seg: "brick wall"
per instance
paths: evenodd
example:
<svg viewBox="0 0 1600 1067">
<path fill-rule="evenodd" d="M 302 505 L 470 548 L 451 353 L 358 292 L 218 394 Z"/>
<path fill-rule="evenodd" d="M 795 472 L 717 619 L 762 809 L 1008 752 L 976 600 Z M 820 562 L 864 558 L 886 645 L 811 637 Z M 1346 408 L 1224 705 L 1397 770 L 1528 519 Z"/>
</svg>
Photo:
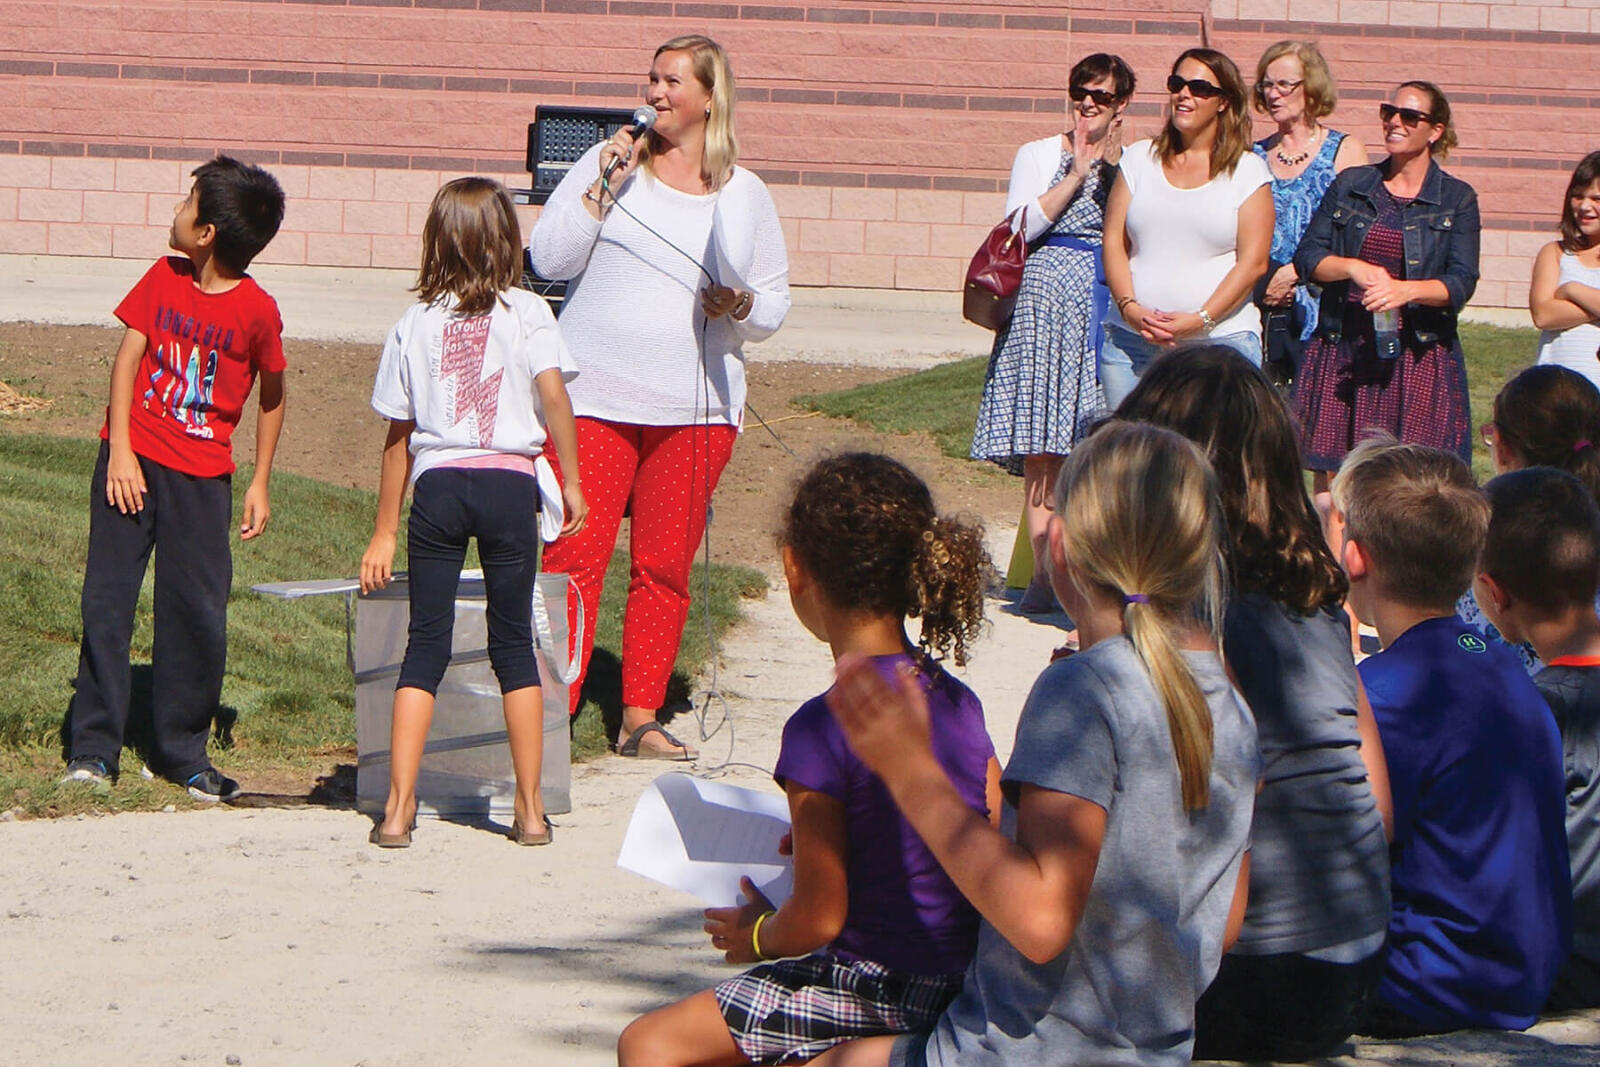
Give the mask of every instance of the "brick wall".
<svg viewBox="0 0 1600 1067">
<path fill-rule="evenodd" d="M 1479 187 L 1488 221 L 1482 303 L 1520 303 L 1529 257 L 1552 224 L 1568 167 L 1593 144 L 1600 93 L 1593 83 L 1600 7 L 1360 0 L 1123 0 L 1110 12 L 1028 0 L 883 0 L 724 4 L 634 0 L 170 0 L 0 0 L 0 251 L 146 258 L 158 253 L 188 170 L 218 149 L 267 164 L 292 197 L 283 232 L 263 258 L 289 263 L 412 267 L 423 209 L 441 179 L 473 171 L 523 185 L 522 146 L 537 103 L 630 106 L 639 100 L 653 45 L 677 32 L 709 32 L 730 50 L 740 82 L 742 160 L 768 180 L 784 221 L 795 284 L 954 289 L 972 249 L 998 216 L 1015 146 L 1061 128 L 1065 71 L 1074 57 L 1100 48 L 1123 54 L 1143 80 L 1130 119 L 1136 134 L 1155 130 L 1166 94 L 1155 90 L 1177 50 L 1206 38 L 1250 63 L 1266 43 L 1288 34 L 1319 36 L 1340 80 L 1344 101 L 1333 122 L 1377 142 L 1372 108 L 1398 76 L 1427 76 L 1443 83 L 1457 101 L 1463 146 L 1451 168 Z M 1481 25 L 1454 8 L 1482 9 Z"/>
</svg>

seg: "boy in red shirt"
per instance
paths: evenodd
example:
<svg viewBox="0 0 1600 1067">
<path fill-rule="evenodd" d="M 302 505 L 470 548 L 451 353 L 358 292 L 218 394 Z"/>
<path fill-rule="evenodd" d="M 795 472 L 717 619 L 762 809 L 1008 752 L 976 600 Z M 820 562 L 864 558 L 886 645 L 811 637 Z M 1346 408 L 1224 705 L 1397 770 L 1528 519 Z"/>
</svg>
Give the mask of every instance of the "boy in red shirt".
<svg viewBox="0 0 1600 1067">
<path fill-rule="evenodd" d="M 205 750 L 209 728 L 220 698 L 226 655 L 226 608 L 231 582 L 231 435 L 257 376 L 260 380 L 256 470 L 245 496 L 241 539 L 260 536 L 270 515 L 268 478 L 284 415 L 282 324 L 276 303 L 244 272 L 283 221 L 284 195 L 277 181 L 263 169 L 221 156 L 196 168 L 189 196 L 176 208 L 169 245 L 180 254 L 158 260 L 115 310 L 126 329 L 112 367 L 109 404 L 92 485 L 90 539 L 81 603 L 83 632 L 75 694 L 66 716 L 67 781 L 106 788 L 116 776 L 128 714 L 131 683 L 130 646 L 136 603 L 151 551 L 157 554 L 154 600 L 152 770 L 180 783 L 202 802 L 232 798 L 240 787 L 212 766 Z"/>
</svg>

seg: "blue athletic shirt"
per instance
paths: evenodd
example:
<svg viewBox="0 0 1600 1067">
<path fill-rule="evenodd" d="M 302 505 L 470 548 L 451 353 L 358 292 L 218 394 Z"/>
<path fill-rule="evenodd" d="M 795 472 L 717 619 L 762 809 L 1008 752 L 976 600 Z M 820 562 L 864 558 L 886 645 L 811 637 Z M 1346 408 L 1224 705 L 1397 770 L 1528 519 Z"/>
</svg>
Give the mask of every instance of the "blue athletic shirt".
<svg viewBox="0 0 1600 1067">
<path fill-rule="evenodd" d="M 1432 1030 L 1484 1027 L 1522 1030 L 1534 1022 L 1567 955 L 1572 935 L 1572 903 L 1566 834 L 1562 745 L 1555 721 L 1512 650 L 1488 642 L 1468 624 L 1453 616 L 1419 622 L 1359 668 L 1381 735 L 1390 777 L 1395 829 L 1391 850 L 1393 911 L 1388 930 L 1390 952 L 1378 995 L 1384 1003 Z"/>
</svg>

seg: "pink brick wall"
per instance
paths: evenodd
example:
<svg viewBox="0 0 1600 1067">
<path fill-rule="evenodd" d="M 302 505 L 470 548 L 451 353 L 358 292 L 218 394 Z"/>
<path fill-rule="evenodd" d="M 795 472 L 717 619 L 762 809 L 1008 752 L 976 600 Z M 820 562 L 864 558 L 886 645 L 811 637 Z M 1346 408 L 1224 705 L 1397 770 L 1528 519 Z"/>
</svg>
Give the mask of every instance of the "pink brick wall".
<svg viewBox="0 0 1600 1067">
<path fill-rule="evenodd" d="M 1130 122 L 1135 136 L 1155 131 L 1164 97 L 1157 85 L 1178 50 L 1206 38 L 1246 62 L 1280 36 L 1319 36 L 1345 94 L 1334 123 L 1376 140 L 1371 110 L 1395 79 L 1420 75 L 1441 82 L 1456 101 L 1463 146 L 1450 168 L 1478 187 L 1488 222 L 1480 303 L 1521 303 L 1530 247 L 1546 238 L 1569 164 L 1593 145 L 1600 91 L 1593 86 L 1600 0 L 1519 4 L 1400 0 L 1124 0 L 1108 12 L 1029 0 L 778 0 L 739 4 L 630 0 L 155 0 L 7 0 L 0 49 L 0 251 L 146 258 L 158 253 L 188 170 L 218 149 L 263 162 L 279 176 L 291 198 L 284 230 L 263 257 L 271 262 L 413 267 L 424 209 L 439 181 L 466 172 L 488 173 L 520 186 L 526 125 L 538 103 L 627 106 L 639 100 L 652 46 L 677 32 L 706 31 L 730 49 L 740 79 L 742 160 L 767 179 L 783 217 L 796 284 L 954 289 L 974 246 L 996 219 L 1015 146 L 1060 128 L 1065 73 L 1072 57 L 1100 49 L 1122 53 L 1142 77 Z"/>
</svg>

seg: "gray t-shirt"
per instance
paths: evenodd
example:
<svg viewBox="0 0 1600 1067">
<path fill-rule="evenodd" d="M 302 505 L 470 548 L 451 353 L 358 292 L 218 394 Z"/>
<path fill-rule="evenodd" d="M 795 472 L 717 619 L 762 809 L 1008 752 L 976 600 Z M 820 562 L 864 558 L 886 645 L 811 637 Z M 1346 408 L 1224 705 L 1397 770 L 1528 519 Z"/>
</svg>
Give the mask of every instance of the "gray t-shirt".
<svg viewBox="0 0 1600 1067">
<path fill-rule="evenodd" d="M 1164 707 L 1130 641 L 1120 636 L 1050 665 L 1036 681 L 1019 720 L 1014 752 L 1003 778 L 1007 794 L 1002 829 L 1014 837 L 1018 788 L 1025 783 L 1090 800 L 1108 812 L 1105 836 L 1085 911 L 1069 946 L 1060 956 L 1042 965 L 1029 962 L 984 921 L 963 990 L 937 1023 L 924 1052 L 928 1067 L 1055 1064 L 1186 1064 L 1192 1050 L 1194 1003 L 1217 971 L 1226 922 L 1247 840 L 1260 763 L 1253 722 L 1214 654 L 1184 653 L 1211 709 L 1215 741 L 1208 807 L 1186 813 Z"/>
<path fill-rule="evenodd" d="M 1566 821 L 1574 902 L 1573 919 L 1573 954 L 1600 965 L 1600 670 L 1587 660 L 1578 665 L 1559 659 L 1534 677 L 1534 683 L 1552 709 L 1562 737 L 1566 794 Z"/>
<path fill-rule="evenodd" d="M 1319 611 L 1309 617 L 1295 614 L 1262 596 L 1252 595 L 1229 601 L 1223 647 L 1239 687 L 1255 717 L 1264 767 L 1264 784 L 1255 802 L 1250 893 L 1245 925 L 1232 953 L 1252 955 L 1316 952 L 1364 938 L 1381 938 L 1390 916 L 1388 848 L 1382 822 L 1360 754 L 1357 724 L 1358 677 L 1350 650 L 1348 621 L 1342 612 Z"/>
</svg>

